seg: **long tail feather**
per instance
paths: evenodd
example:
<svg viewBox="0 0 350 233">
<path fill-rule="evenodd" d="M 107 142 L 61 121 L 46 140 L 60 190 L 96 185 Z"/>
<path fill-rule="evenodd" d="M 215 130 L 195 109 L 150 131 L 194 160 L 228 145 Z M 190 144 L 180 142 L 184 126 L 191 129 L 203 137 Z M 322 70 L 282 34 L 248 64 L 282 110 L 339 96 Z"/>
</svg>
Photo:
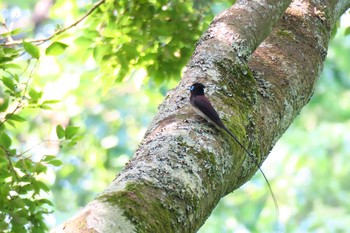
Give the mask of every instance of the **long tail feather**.
<svg viewBox="0 0 350 233">
<path fill-rule="evenodd" d="M 278 205 L 277 200 L 273 192 L 270 184 L 265 174 L 259 165 L 255 158 L 243 145 L 234 134 L 229 131 L 224 125 L 223 128 L 238 144 L 239 144 L 241 148 L 245 149 L 244 150 L 253 161 L 254 163 L 262 174 L 268 186 L 270 192 L 273 199 L 274 204 L 276 208 L 277 213 L 279 216 L 279 209 Z"/>
</svg>

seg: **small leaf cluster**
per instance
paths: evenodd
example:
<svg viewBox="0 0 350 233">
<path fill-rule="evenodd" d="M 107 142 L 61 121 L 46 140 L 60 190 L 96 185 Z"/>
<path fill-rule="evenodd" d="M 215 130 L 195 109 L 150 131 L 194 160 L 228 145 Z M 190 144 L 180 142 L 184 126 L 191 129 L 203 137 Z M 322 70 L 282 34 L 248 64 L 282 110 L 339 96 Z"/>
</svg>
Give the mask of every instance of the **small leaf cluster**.
<svg viewBox="0 0 350 233">
<path fill-rule="evenodd" d="M 75 40 L 77 46 L 88 47 L 87 53 L 92 53 L 94 59 L 100 66 L 101 75 L 105 82 L 109 84 L 116 81 L 120 82 L 138 69 L 144 69 L 152 81 L 159 83 L 171 79 L 178 79 L 182 69 L 185 65 L 193 51 L 200 34 L 207 26 L 212 15 L 208 9 L 212 1 L 196 2 L 179 0 L 170 2 L 166 1 L 144 1 L 132 0 L 130 1 L 108 1 L 98 9 L 98 11 L 89 17 L 81 36 Z"/>
<path fill-rule="evenodd" d="M 20 153 L 14 146 L 8 130 L 2 130 L 0 134 L 0 181 L 1 185 L 0 194 L 0 223 L 0 232 L 43 232 L 48 229 L 44 220 L 44 215 L 50 213 L 52 205 L 51 201 L 42 197 L 43 192 L 48 193 L 50 190 L 46 183 L 38 179 L 39 175 L 45 174 L 49 165 L 54 166 L 59 166 L 63 163 L 53 155 L 45 155 L 38 161 L 34 161 L 30 156 L 26 156 L 26 152 Z"/>
<path fill-rule="evenodd" d="M 49 192 L 50 190 L 47 184 L 36 178 L 41 174 L 46 173 L 48 165 L 57 166 L 61 166 L 61 161 L 52 155 L 45 155 L 41 160 L 36 162 L 31 159 L 20 154 L 16 154 L 16 149 L 11 148 L 11 140 L 9 136 L 2 131 L 0 145 L 0 181 L 1 185 L 0 194 L 0 204 L 2 207 L 0 211 L 0 228 L 1 232 L 44 232 L 48 229 L 44 220 L 44 215 L 51 213 L 52 202 L 49 199 L 41 197 L 43 192 Z"/>
<path fill-rule="evenodd" d="M 74 126 L 67 126 L 65 130 L 63 127 L 64 126 L 59 125 L 56 127 L 56 131 L 57 137 L 61 140 L 66 140 L 61 142 L 66 142 L 67 146 L 70 147 L 71 147 L 77 144 L 78 141 L 81 140 L 82 137 L 79 135 L 78 134 L 80 127 Z"/>
</svg>

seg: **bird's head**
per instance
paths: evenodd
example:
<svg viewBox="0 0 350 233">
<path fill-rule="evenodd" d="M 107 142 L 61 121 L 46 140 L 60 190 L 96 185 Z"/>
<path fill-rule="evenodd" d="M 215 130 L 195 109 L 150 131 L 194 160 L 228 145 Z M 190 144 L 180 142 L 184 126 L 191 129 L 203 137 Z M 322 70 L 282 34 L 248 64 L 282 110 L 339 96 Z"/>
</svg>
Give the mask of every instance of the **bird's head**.
<svg viewBox="0 0 350 233">
<path fill-rule="evenodd" d="M 204 90 L 205 86 L 201 83 L 194 83 L 194 85 L 193 83 L 189 89 L 191 93 L 191 95 L 204 95 Z"/>
</svg>

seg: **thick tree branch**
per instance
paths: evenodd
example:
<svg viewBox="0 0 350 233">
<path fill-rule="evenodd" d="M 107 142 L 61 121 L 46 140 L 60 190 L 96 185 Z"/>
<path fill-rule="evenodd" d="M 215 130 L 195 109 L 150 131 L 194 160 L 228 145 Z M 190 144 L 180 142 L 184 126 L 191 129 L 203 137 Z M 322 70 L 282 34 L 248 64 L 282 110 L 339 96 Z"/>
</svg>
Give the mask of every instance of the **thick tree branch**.
<svg viewBox="0 0 350 233">
<path fill-rule="evenodd" d="M 333 20 L 334 21 L 338 20 L 341 15 L 345 13 L 345 11 L 349 9 L 350 7 L 350 1 L 348 0 L 338 0 L 336 4 L 334 17 Z"/>
<path fill-rule="evenodd" d="M 215 44 L 214 50 L 218 50 L 216 53 L 232 51 L 237 53 L 238 57 L 246 60 L 265 38 L 268 36 L 277 20 L 279 20 L 281 16 L 292 0 L 275 0 L 253 1 L 239 0 L 229 9 L 216 16 L 206 33 L 202 37 L 197 48 L 201 45 L 210 47 L 208 48 L 213 50 L 213 44 Z M 198 52 L 206 52 L 206 50 L 200 49 L 196 49 L 195 55 Z"/>
<path fill-rule="evenodd" d="M 260 135 L 257 137 L 266 139 L 264 143 L 266 152 L 268 152 L 292 122 L 296 116 L 307 103 L 310 99 L 313 93 L 314 87 L 323 67 L 323 63 L 327 53 L 328 44 L 331 32 L 335 22 L 333 17 L 335 6 L 331 1 L 324 1 L 322 6 L 312 2 L 295 0 L 287 10 L 284 16 L 276 26 L 271 34 L 255 52 L 249 63 L 249 66 L 253 72 L 258 84 L 259 98 L 258 125 L 263 126 L 259 131 Z M 321 8 L 329 10 L 333 8 L 333 13 L 326 13 L 320 10 Z"/>
<path fill-rule="evenodd" d="M 189 106 L 188 87 L 195 82 L 203 82 L 207 87 L 207 93 L 228 128 L 262 161 L 276 142 L 311 96 L 316 81 L 321 71 L 336 14 L 345 10 L 336 10 L 337 2 L 324 0 L 321 5 L 312 1 L 299 1 L 295 0 L 280 20 L 285 9 L 274 7 L 275 12 L 270 12 L 266 1 L 241 1 L 229 10 L 218 16 L 200 41 L 179 85 L 167 95 L 136 154 L 123 171 L 100 196 L 93 201 L 78 215 L 57 228 L 56 232 L 135 232 L 195 232 L 202 225 L 222 196 L 231 192 L 249 179 L 257 169 L 235 142 L 231 140 L 228 136 L 197 116 Z M 258 48 L 247 65 L 245 61 L 268 34 L 270 35 Z M 267 22 L 251 23 L 248 19 Z M 275 19 L 280 19 L 276 26 Z M 274 27 L 271 35 L 269 29 Z"/>
</svg>

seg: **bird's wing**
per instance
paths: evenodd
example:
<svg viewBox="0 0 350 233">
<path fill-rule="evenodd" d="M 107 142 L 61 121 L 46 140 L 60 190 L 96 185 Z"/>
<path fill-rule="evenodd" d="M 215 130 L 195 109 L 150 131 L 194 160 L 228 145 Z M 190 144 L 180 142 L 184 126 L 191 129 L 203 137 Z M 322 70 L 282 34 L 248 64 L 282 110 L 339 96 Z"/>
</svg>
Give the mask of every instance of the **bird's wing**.
<svg viewBox="0 0 350 233">
<path fill-rule="evenodd" d="M 193 106 L 203 113 L 206 116 L 219 127 L 223 128 L 223 124 L 220 119 L 218 114 L 214 108 L 211 104 L 207 97 L 203 95 L 198 95 L 200 96 L 195 96 L 192 101 L 193 102 Z"/>
</svg>

